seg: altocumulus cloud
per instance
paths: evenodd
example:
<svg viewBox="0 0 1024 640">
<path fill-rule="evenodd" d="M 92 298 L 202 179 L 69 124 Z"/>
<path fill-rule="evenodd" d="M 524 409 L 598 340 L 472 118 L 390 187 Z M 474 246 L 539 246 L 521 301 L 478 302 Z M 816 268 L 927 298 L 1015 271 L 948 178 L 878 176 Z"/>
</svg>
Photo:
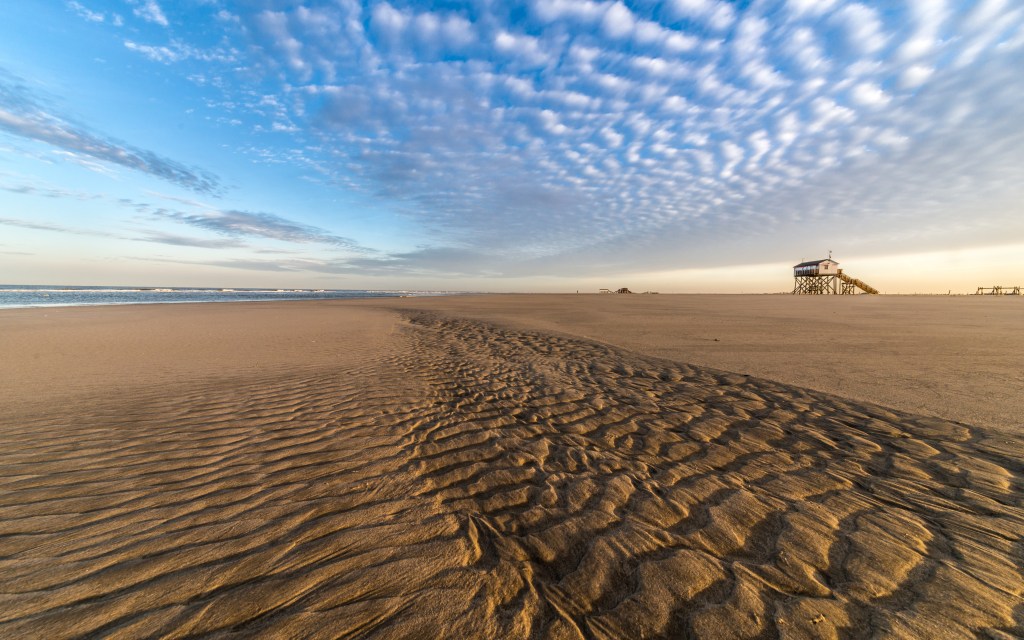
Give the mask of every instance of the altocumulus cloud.
<svg viewBox="0 0 1024 640">
<path fill-rule="evenodd" d="M 306 150 L 312 155 L 330 143 L 329 171 L 372 192 L 408 202 L 415 218 L 451 242 L 520 250 L 532 256 L 572 252 L 626 238 L 668 234 L 681 243 L 714 227 L 733 233 L 765 234 L 811 219 L 879 220 L 890 203 L 904 207 L 895 223 L 912 223 L 915 203 L 937 187 L 958 198 L 980 188 L 1013 189 L 999 170 L 1015 155 L 1007 139 L 1020 143 L 1024 81 L 1018 71 L 1024 63 L 1024 11 L 989 1 L 969 6 L 923 1 L 885 10 L 862 3 L 760 2 L 744 7 L 713 0 L 675 0 L 661 4 L 563 0 L 525 3 L 470 3 L 458 9 L 393 2 L 339 2 L 275 11 L 238 11 L 232 15 L 268 77 L 279 77 L 291 120 L 321 139 Z M 856 203 L 857 187 L 834 179 L 846 172 L 885 190 L 872 192 L 870 206 Z M 960 193 L 948 192 L 949 157 L 980 159 L 959 169 Z M 832 213 L 820 211 L 821 201 L 838 205 Z"/>
<path fill-rule="evenodd" d="M 269 163 L 286 155 L 321 178 L 393 204 L 425 231 L 423 249 L 343 264 L 324 262 L 320 270 L 350 269 L 498 273 L 536 269 L 601 270 L 612 250 L 621 265 L 662 266 L 689 259 L 723 260 L 716 238 L 739 238 L 749 246 L 765 245 L 798 225 L 837 226 L 853 241 L 878 243 L 871 226 L 892 230 L 893 239 L 922 226 L 979 237 L 1001 223 L 1021 228 L 1020 206 L 991 210 L 974 225 L 959 218 L 972 198 L 1024 201 L 1020 172 L 1024 142 L 1024 6 L 994 0 L 966 4 L 932 0 L 901 4 L 798 0 L 734 3 L 715 0 L 622 1 L 576 0 L 445 3 L 339 0 L 330 2 L 237 4 L 209 8 L 223 32 L 215 53 L 146 2 L 134 2 L 135 13 L 168 32 L 131 40 L 130 51 L 186 73 L 202 62 L 208 77 L 219 77 L 225 118 L 243 114 L 288 143 L 252 151 Z M 155 174 L 159 170 L 143 153 L 110 146 L 48 115 L 7 103 L 3 128 Z M 177 221 L 230 237 L 256 236 L 353 248 L 355 241 L 269 214 L 221 211 L 182 215 Z M 172 181 L 209 189 L 201 176 L 166 162 L 159 167 Z"/>
</svg>

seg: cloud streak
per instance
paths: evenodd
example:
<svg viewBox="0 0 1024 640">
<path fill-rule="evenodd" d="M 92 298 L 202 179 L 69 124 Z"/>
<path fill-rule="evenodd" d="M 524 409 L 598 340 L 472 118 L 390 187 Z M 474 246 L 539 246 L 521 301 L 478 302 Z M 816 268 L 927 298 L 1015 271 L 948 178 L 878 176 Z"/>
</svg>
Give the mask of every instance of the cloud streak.
<svg viewBox="0 0 1024 640">
<path fill-rule="evenodd" d="M 295 222 L 270 213 L 238 211 L 234 210 L 220 211 L 211 210 L 192 212 L 158 210 L 157 215 L 204 230 L 231 237 L 258 237 L 287 242 L 305 244 L 324 244 L 352 251 L 367 251 L 352 239 L 333 234 L 316 227 Z"/>
<path fill-rule="evenodd" d="M 52 223 L 19 219 L 15 218 L 0 217 L 0 225 L 13 226 L 33 230 L 38 230 L 55 232 L 75 235 L 88 236 L 111 238 L 118 238 L 118 234 L 102 231 L 77 228 Z"/>
<path fill-rule="evenodd" d="M 89 131 L 48 112 L 36 102 L 24 86 L 17 84 L 7 74 L 0 74 L 0 130 L 16 136 L 44 143 L 69 153 L 83 155 L 96 160 L 141 172 L 202 194 L 217 195 L 221 190 L 218 178 L 212 174 L 163 157 L 156 153 L 131 146 Z"/>
<path fill-rule="evenodd" d="M 143 235 L 131 239 L 135 240 L 183 247 L 192 247 L 210 249 L 220 249 L 244 247 L 244 243 L 235 238 L 221 239 L 199 238 L 179 235 L 158 231 L 148 231 Z"/>
</svg>

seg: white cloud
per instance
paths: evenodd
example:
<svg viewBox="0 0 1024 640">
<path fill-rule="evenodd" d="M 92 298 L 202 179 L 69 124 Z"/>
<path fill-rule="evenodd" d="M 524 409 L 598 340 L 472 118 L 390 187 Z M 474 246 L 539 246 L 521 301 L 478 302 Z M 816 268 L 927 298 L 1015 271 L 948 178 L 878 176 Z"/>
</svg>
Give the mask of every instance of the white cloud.
<svg viewBox="0 0 1024 640">
<path fill-rule="evenodd" d="M 87 21 L 100 23 L 105 21 L 105 15 L 101 12 L 94 12 L 75 0 L 70 0 L 65 4 L 81 17 Z"/>
<path fill-rule="evenodd" d="M 768 32 L 769 26 L 767 21 L 755 15 L 748 15 L 739 22 L 734 36 L 731 42 L 734 49 L 739 56 L 747 58 L 759 55 L 763 50 L 761 43 L 762 37 Z"/>
<path fill-rule="evenodd" d="M 177 51 L 165 46 L 158 46 L 142 45 L 126 39 L 124 46 L 130 50 L 140 53 L 154 61 L 161 62 L 176 62 L 185 58 Z"/>
<path fill-rule="evenodd" d="M 802 129 L 800 119 L 796 113 L 789 111 L 782 114 L 777 118 L 776 125 L 776 138 L 784 147 L 793 144 L 798 137 Z"/>
<path fill-rule="evenodd" d="M 784 77 L 773 68 L 763 63 L 761 60 L 755 58 L 748 61 L 742 68 L 742 73 L 747 77 L 755 84 L 761 87 L 779 87 L 788 84 Z"/>
<path fill-rule="evenodd" d="M 156 0 L 132 0 L 137 6 L 133 9 L 133 13 L 138 17 L 148 22 L 154 23 L 165 27 L 169 26 L 168 20 Z"/>
<path fill-rule="evenodd" d="M 716 0 L 671 0 L 668 4 L 669 12 L 676 17 L 705 22 L 708 27 L 714 30 L 721 31 L 728 29 L 735 20 L 735 11 L 729 3 Z"/>
<path fill-rule="evenodd" d="M 981 121 L 989 112 L 984 100 L 960 100 L 948 87 L 977 92 L 948 62 L 968 55 L 1005 66 L 1015 23 L 1006 7 L 994 16 L 999 25 L 968 32 L 960 27 L 965 11 L 917 4 L 907 25 L 896 24 L 903 14 L 855 4 L 793 2 L 782 12 L 755 2 L 738 9 L 715 0 L 674 0 L 662 7 L 617 1 L 537 0 L 522 22 L 510 21 L 508 7 L 480 2 L 458 13 L 416 11 L 404 3 L 350 4 L 260 12 L 240 10 L 229 25 L 244 29 L 261 53 L 266 91 L 233 100 L 263 120 L 245 119 L 269 138 L 316 140 L 304 149 L 259 149 L 260 161 L 303 163 L 319 179 L 388 201 L 423 227 L 466 244 L 486 244 L 510 255 L 550 256 L 657 229 L 673 229 L 678 239 L 697 228 L 721 229 L 715 215 L 755 226 L 772 217 L 831 215 L 811 195 L 819 182 L 863 166 L 882 166 L 894 157 L 909 158 L 934 131 Z M 200 58 L 200 53 L 173 39 L 153 45 L 127 41 L 125 46 L 162 63 Z M 752 202 L 775 197 L 777 208 L 754 212 Z M 950 91 L 941 110 L 933 106 L 939 91 Z M 792 198 L 788 209 L 780 204 L 787 189 Z M 312 135 L 272 136 L 274 130 Z M 226 76 L 210 67 L 203 76 Z"/>
<path fill-rule="evenodd" d="M 572 19 L 584 22 L 593 22 L 599 20 L 607 10 L 607 3 L 599 2 L 593 2 L 589 0 L 533 0 L 530 5 L 533 13 L 543 21 L 552 22 L 562 19 Z"/>
<path fill-rule="evenodd" d="M 848 39 L 850 46 L 866 54 L 877 53 L 886 44 L 886 37 L 880 20 L 875 10 L 858 3 L 852 3 L 844 6 L 835 13 L 836 18 L 846 26 Z"/>
<path fill-rule="evenodd" d="M 910 89 L 918 87 L 925 83 L 934 73 L 934 69 L 928 66 L 920 65 L 911 65 L 904 70 L 900 77 L 900 84 L 902 88 Z"/>
<path fill-rule="evenodd" d="M 670 53 L 678 53 L 695 50 L 702 40 L 694 36 L 676 32 L 672 32 L 667 34 L 664 40 L 664 48 Z"/>
<path fill-rule="evenodd" d="M 371 13 L 371 27 L 378 36 L 393 44 L 399 43 L 410 18 L 404 13 L 394 8 L 387 2 L 383 2 L 375 5 Z"/>
<path fill-rule="evenodd" d="M 788 10 L 798 16 L 819 16 L 824 13 L 830 11 L 836 3 L 836 0 L 788 0 L 786 4 Z"/>
<path fill-rule="evenodd" d="M 312 71 L 312 67 L 303 57 L 303 43 L 290 33 L 288 23 L 288 16 L 283 12 L 277 12 L 266 10 L 259 14 L 256 21 L 263 33 L 269 40 L 271 46 L 283 55 L 285 65 L 304 80 L 308 80 Z"/>
<path fill-rule="evenodd" d="M 967 36 L 966 43 L 961 49 L 955 63 L 959 67 L 964 67 L 975 63 L 982 53 L 991 48 L 1004 39 L 1013 37 L 1016 28 L 1019 38 L 1024 18 L 1024 7 L 1018 7 L 1004 11 L 1005 0 L 983 0 L 970 13 L 965 21 Z"/>
<path fill-rule="evenodd" d="M 637 56 L 629 60 L 631 66 L 636 70 L 652 76 L 671 76 L 682 77 L 690 74 L 685 66 L 672 62 L 662 58 L 656 58 L 644 56 Z"/>
<path fill-rule="evenodd" d="M 676 95 L 666 97 L 662 103 L 662 107 L 665 111 L 679 114 L 687 112 L 690 107 L 688 101 L 683 97 Z"/>
<path fill-rule="evenodd" d="M 767 131 L 763 130 L 759 130 L 748 137 L 748 142 L 752 151 L 749 160 L 749 167 L 755 167 L 761 160 L 771 149 L 771 142 Z"/>
<path fill-rule="evenodd" d="M 916 60 L 929 55 L 936 51 L 941 41 L 940 32 L 944 23 L 949 16 L 949 10 L 944 0 L 913 0 L 909 5 L 909 11 L 912 21 L 913 34 L 900 46 L 897 55 L 897 60 L 904 62 Z"/>
<path fill-rule="evenodd" d="M 207 62 L 219 62 L 223 63 L 234 62 L 237 58 L 238 52 L 233 50 L 201 50 L 174 39 L 169 45 L 145 45 L 129 40 L 125 40 L 124 45 L 127 49 L 137 52 L 154 61 L 164 63 L 173 63 L 191 59 Z"/>
<path fill-rule="evenodd" d="M 459 16 L 447 16 L 442 22 L 440 32 L 441 37 L 444 44 L 458 48 L 466 46 L 475 41 L 476 35 L 471 22 Z"/>
<path fill-rule="evenodd" d="M 618 148 L 623 144 L 625 137 L 620 133 L 610 127 L 607 127 L 601 130 L 600 134 L 608 148 Z"/>
<path fill-rule="evenodd" d="M 820 96 L 811 101 L 811 110 L 816 115 L 817 119 L 811 129 L 821 130 L 824 127 L 836 123 L 847 123 L 855 120 L 855 112 L 848 108 L 839 104 L 830 98 L 824 96 Z"/>
<path fill-rule="evenodd" d="M 516 34 L 502 30 L 497 33 L 494 38 L 494 46 L 496 51 L 504 55 L 509 56 L 530 67 L 543 66 L 549 62 L 548 55 L 543 51 L 540 39 L 524 34 Z"/>
<path fill-rule="evenodd" d="M 602 21 L 602 26 L 604 31 L 609 37 L 616 38 L 624 38 L 630 36 L 635 28 L 637 20 L 631 11 L 621 2 L 615 2 L 607 11 Z"/>
<path fill-rule="evenodd" d="M 883 92 L 877 85 L 869 82 L 863 82 L 855 85 L 851 92 L 851 98 L 858 104 L 874 108 L 885 106 L 890 102 L 890 97 Z"/>
<path fill-rule="evenodd" d="M 0 73 L 0 130 L 21 138 L 49 145 L 55 154 L 93 170 L 108 173 L 111 165 L 132 169 L 201 193 L 217 193 L 220 189 L 219 180 L 211 174 L 163 157 L 149 150 L 139 149 L 82 128 L 46 111 L 23 89 L 4 81 L 4 77 Z"/>
<path fill-rule="evenodd" d="M 804 27 L 799 27 L 792 32 L 785 47 L 788 54 L 800 64 L 805 72 L 816 71 L 826 68 L 828 64 L 817 37 L 811 29 Z"/>
<path fill-rule="evenodd" d="M 742 161 L 745 156 L 745 150 L 740 146 L 728 140 L 722 143 L 720 150 L 724 161 L 722 169 L 719 175 L 724 179 L 732 177 L 736 166 Z"/>
<path fill-rule="evenodd" d="M 1007 0 L 980 0 L 968 14 L 963 23 L 965 28 L 970 31 L 980 31 L 991 28 L 991 25 L 998 20 L 1000 16 L 1005 15 Z"/>
</svg>

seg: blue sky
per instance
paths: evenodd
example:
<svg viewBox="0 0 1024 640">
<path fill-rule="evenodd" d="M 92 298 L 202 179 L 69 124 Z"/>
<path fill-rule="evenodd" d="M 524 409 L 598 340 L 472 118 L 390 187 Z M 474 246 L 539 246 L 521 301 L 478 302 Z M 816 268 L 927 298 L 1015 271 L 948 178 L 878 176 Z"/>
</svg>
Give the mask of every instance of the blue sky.
<svg viewBox="0 0 1024 640">
<path fill-rule="evenodd" d="M 625 285 L 669 291 L 775 291 L 789 288 L 788 265 L 832 252 L 847 269 L 887 291 L 942 291 L 1024 280 L 1024 5 L 1013 0 L 854 3 L 836 0 L 608 2 L 586 0 L 426 2 L 151 0 L 8 2 L 0 27 L 0 271 L 8 283 L 568 290 Z"/>
</svg>

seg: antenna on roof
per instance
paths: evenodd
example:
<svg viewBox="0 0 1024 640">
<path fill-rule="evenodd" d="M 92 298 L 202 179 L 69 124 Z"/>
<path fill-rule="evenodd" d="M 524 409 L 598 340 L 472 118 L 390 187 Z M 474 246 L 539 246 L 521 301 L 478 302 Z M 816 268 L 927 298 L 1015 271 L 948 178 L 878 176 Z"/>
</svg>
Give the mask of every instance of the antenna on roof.
<svg viewBox="0 0 1024 640">
<path fill-rule="evenodd" d="M 828 250 L 828 259 L 831 260 L 832 256 L 832 250 Z"/>
</svg>

